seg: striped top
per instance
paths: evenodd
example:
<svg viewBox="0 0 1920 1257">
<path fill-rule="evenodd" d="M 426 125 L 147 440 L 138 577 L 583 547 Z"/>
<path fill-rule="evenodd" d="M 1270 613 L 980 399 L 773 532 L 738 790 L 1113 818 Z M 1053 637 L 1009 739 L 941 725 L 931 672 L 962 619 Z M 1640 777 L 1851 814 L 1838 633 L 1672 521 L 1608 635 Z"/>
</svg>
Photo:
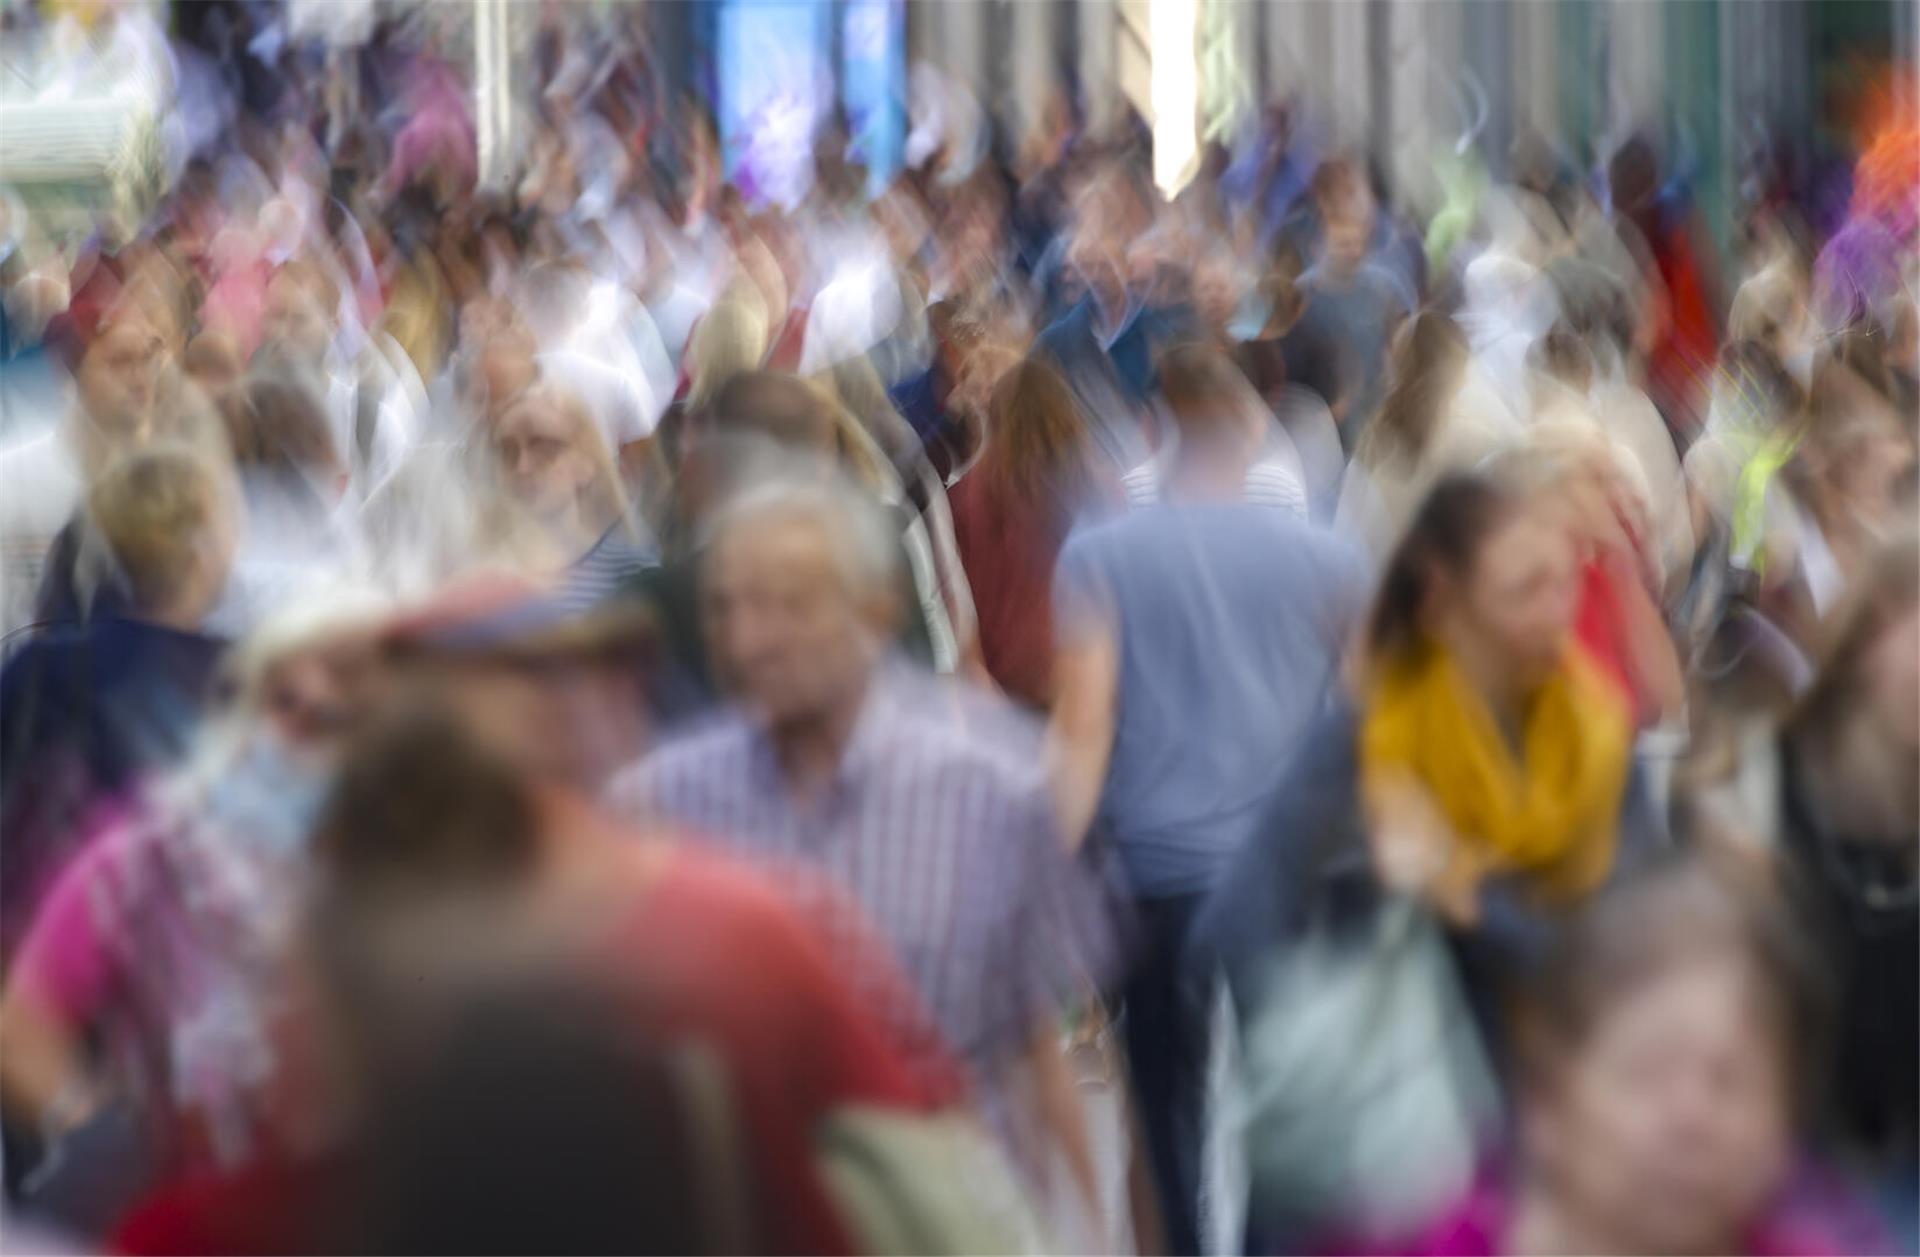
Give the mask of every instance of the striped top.
<svg viewBox="0 0 1920 1257">
<path fill-rule="evenodd" d="M 1013 750 L 1040 735 L 1017 736 L 1008 704 L 986 713 L 976 698 L 896 660 L 876 673 L 832 784 L 815 800 L 797 801 L 784 781 L 772 747 L 760 729 L 739 712 L 664 748 L 615 781 L 610 798 L 618 813 L 692 833 L 770 866 L 790 891 L 805 881 L 790 874 L 795 867 L 824 874 L 845 892 L 842 928 L 812 912 L 837 950 L 846 950 L 849 970 L 870 930 L 885 940 L 946 1043 L 967 1066 L 985 1119 L 1024 1169 L 1042 1168 L 1044 1139 L 1017 1093 L 1019 1067 L 1034 1037 L 1081 985 L 1102 939 L 1094 884 L 1068 857 L 1056 829 L 1037 756 Z"/>
<path fill-rule="evenodd" d="M 1267 460 L 1254 464 L 1247 472 L 1244 500 L 1250 504 L 1278 508 L 1303 521 L 1309 518 L 1307 496 L 1299 475 L 1283 461 Z M 1158 459 L 1150 459 L 1127 473 L 1122 481 L 1131 510 L 1150 505 L 1160 500 L 1164 469 Z"/>
<path fill-rule="evenodd" d="M 595 608 L 641 571 L 659 565 L 658 551 L 652 544 L 635 541 L 622 522 L 616 522 L 591 549 L 569 568 L 556 598 L 568 610 L 583 614 Z"/>
</svg>

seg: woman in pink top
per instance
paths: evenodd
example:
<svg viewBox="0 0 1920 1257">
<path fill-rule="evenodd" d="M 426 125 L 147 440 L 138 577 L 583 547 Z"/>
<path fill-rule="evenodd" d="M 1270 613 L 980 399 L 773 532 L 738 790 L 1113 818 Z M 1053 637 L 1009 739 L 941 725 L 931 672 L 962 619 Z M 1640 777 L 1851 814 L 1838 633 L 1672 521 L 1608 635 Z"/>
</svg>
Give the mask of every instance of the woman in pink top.
<svg viewBox="0 0 1920 1257">
<path fill-rule="evenodd" d="M 1596 900 L 1519 1004 L 1513 1155 L 1483 1176 L 1470 1195 L 1423 1235 L 1378 1251 L 1432 1255 L 1725 1253 L 1795 1255 L 1869 1251 L 1879 1246 L 1871 1225 L 1804 1174 L 1791 1173 L 1795 1114 L 1814 985 L 1800 937 L 1748 871 L 1692 857 L 1649 872 Z"/>
<path fill-rule="evenodd" d="M 43 899 L 9 972 L 0 1010 L 0 1102 L 23 1129 L 41 1130 L 52 1143 L 114 1104 L 131 1110 L 159 1166 L 229 1163 L 248 1152 L 260 1134 L 278 1059 L 275 1032 L 285 993 L 283 961 L 302 886 L 307 826 L 323 795 L 334 750 L 350 725 L 377 604 L 365 595 L 335 590 L 324 603 L 290 610 L 240 647 L 232 663 L 236 695 L 226 716 L 203 730 L 194 757 L 86 843 Z"/>
</svg>

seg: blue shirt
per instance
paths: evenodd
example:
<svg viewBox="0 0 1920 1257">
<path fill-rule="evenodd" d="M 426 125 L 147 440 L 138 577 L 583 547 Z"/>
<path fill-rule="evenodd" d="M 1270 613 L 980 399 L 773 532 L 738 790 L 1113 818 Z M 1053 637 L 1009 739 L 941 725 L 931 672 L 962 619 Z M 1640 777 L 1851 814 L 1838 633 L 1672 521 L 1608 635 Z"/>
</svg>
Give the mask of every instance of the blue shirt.
<svg viewBox="0 0 1920 1257">
<path fill-rule="evenodd" d="M 1114 744 L 1095 829 L 1114 843 L 1137 896 L 1162 897 L 1203 891 L 1250 832 L 1302 732 L 1322 707 L 1343 648 L 1360 620 L 1369 583 L 1364 558 L 1347 542 L 1269 508 L 1241 503 L 1158 503 L 1073 535 L 1061 553 L 1055 579 L 1056 626 L 1064 641 L 1096 621 L 1114 625 L 1120 646 Z"/>
</svg>

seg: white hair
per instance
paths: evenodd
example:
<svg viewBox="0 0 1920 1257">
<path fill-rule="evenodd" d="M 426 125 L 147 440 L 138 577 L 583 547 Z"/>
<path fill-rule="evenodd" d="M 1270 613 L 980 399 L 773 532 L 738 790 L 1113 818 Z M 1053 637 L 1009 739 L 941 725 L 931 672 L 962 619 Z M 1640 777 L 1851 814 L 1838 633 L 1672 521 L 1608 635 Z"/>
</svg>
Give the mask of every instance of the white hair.
<svg viewBox="0 0 1920 1257">
<path fill-rule="evenodd" d="M 857 597 L 892 594 L 898 587 L 901 552 L 900 540 L 881 503 L 835 470 L 814 463 L 789 461 L 787 465 L 749 478 L 713 516 L 703 534 L 703 549 L 741 527 L 777 528 L 796 522 L 812 522 L 825 534 L 849 592 Z"/>
</svg>

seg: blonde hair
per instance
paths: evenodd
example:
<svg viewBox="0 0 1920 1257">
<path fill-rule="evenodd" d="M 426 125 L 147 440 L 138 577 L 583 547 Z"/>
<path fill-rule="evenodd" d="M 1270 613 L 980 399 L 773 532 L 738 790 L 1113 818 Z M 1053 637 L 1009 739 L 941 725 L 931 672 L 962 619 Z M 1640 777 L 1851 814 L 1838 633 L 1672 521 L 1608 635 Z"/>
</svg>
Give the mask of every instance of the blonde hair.
<svg viewBox="0 0 1920 1257">
<path fill-rule="evenodd" d="M 688 404 L 695 407 L 707 404 L 727 382 L 741 374 L 758 368 L 767 352 L 768 318 L 756 295 L 734 285 L 705 313 L 692 335 L 686 354 L 689 381 Z"/>
<path fill-rule="evenodd" d="M 423 257 L 402 268 L 395 280 L 393 291 L 379 325 L 406 353 L 423 380 L 432 380 L 437 376 L 447 356 L 451 332 L 446 312 L 451 299 L 436 265 Z"/>
<path fill-rule="evenodd" d="M 148 611 L 163 607 L 204 567 L 209 536 L 231 511 L 230 490 L 215 465 L 200 452 L 183 443 L 167 442 L 136 451 L 109 465 L 95 483 L 87 498 L 87 517 L 107 559 L 136 609 Z"/>
<path fill-rule="evenodd" d="M 561 416 L 565 423 L 565 439 L 572 450 L 584 454 L 594 469 L 593 481 L 586 490 L 581 510 L 591 519 L 618 522 L 637 543 L 645 537 L 612 449 L 584 401 L 571 392 L 550 383 L 538 383 L 519 396 L 502 414 L 494 429 L 503 428 L 511 417 L 527 409 L 546 408 Z M 493 495 L 499 506 L 482 528 L 512 550 L 511 536 L 520 530 L 520 513 L 508 505 L 504 494 L 497 492 Z M 498 468 L 497 454 L 490 463 Z"/>
</svg>

